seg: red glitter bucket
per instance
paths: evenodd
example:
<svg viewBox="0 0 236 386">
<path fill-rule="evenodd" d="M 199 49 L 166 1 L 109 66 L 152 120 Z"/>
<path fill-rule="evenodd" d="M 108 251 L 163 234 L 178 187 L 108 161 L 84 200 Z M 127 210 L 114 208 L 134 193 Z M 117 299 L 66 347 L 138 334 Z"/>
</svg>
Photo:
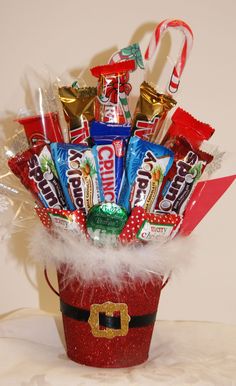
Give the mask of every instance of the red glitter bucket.
<svg viewBox="0 0 236 386">
<path fill-rule="evenodd" d="M 78 363 L 96 367 L 117 368 L 127 367 L 141 364 L 147 360 L 158 306 L 161 289 L 163 289 L 162 278 L 153 275 L 148 281 L 144 282 L 139 279 L 134 280 L 125 276 L 119 289 L 108 281 L 100 282 L 94 282 L 91 284 L 81 283 L 80 280 L 74 279 L 69 282 L 65 281 L 64 274 L 60 272 L 58 276 L 61 310 L 63 317 L 64 330 L 68 357 Z"/>
</svg>

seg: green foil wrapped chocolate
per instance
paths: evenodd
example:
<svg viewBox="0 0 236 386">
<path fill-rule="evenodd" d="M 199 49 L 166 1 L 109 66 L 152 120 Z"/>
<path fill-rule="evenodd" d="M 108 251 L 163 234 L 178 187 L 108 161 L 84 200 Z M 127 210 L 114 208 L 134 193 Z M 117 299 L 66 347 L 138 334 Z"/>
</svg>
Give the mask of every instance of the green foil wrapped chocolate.
<svg viewBox="0 0 236 386">
<path fill-rule="evenodd" d="M 100 245 L 107 244 L 111 243 L 112 245 L 116 244 L 117 238 L 121 232 L 128 218 L 126 210 L 114 203 L 101 203 L 93 206 L 90 210 L 87 217 L 87 230 L 89 235 L 94 242 Z"/>
</svg>

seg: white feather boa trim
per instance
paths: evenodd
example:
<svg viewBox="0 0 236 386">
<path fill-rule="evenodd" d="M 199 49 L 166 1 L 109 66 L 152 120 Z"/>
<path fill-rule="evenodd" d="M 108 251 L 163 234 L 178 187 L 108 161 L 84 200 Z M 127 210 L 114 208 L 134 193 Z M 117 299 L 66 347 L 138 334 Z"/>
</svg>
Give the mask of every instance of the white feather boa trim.
<svg viewBox="0 0 236 386">
<path fill-rule="evenodd" d="M 68 279 L 77 277 L 86 282 L 97 280 L 109 280 L 115 285 L 121 285 L 122 277 L 126 273 L 133 279 L 138 278 L 144 281 L 149 280 L 154 274 L 160 276 L 168 276 L 171 272 L 175 272 L 187 264 L 190 258 L 190 252 L 193 248 L 192 242 L 192 238 L 182 238 L 178 237 L 168 243 L 161 245 L 153 242 L 143 246 L 139 246 L 131 245 L 114 248 L 107 246 L 100 248 L 93 245 L 85 239 L 78 239 L 78 236 L 70 232 L 63 231 L 54 236 L 41 226 L 37 226 L 30 237 L 30 252 L 33 258 L 45 264 L 53 263 L 59 271 L 60 267 L 65 264 L 67 267 Z"/>
</svg>

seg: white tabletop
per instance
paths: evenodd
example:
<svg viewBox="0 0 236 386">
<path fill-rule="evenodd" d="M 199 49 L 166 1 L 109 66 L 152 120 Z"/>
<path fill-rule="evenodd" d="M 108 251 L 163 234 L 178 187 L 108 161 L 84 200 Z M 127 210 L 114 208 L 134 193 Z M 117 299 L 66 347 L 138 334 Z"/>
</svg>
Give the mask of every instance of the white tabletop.
<svg viewBox="0 0 236 386">
<path fill-rule="evenodd" d="M 88 367 L 76 364 L 68 359 L 64 351 L 62 326 L 60 315 L 53 315 L 35 310 L 19 310 L 0 320 L 0 386 L 54 386 L 133 385 L 148 385 L 163 386 L 167 385 L 180 386 L 236 386 L 236 325 L 227 325 L 215 323 L 199 322 L 183 322 L 157 321 L 151 347 L 149 360 L 141 366 L 123 369 L 101 369 Z"/>
</svg>

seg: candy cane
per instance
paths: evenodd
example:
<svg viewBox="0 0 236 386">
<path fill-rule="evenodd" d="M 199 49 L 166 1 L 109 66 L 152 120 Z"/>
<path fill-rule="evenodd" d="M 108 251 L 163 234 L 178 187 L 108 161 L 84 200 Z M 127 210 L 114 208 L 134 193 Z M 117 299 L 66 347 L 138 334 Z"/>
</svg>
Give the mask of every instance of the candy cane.
<svg viewBox="0 0 236 386">
<path fill-rule="evenodd" d="M 180 20 L 165 20 L 159 24 L 154 31 L 149 44 L 146 50 L 145 55 L 145 60 L 150 60 L 153 56 L 155 52 L 162 37 L 168 28 L 174 28 L 178 30 L 183 33 L 184 37 L 184 42 L 182 46 L 180 54 L 175 65 L 169 82 L 166 88 L 167 93 L 172 94 L 177 92 L 179 86 L 180 78 L 182 74 L 183 70 L 192 47 L 193 39 L 193 34 L 191 29 L 184 21 Z"/>
<path fill-rule="evenodd" d="M 120 93 L 119 98 L 123 111 L 125 118 L 126 118 L 126 122 L 129 123 L 131 122 L 131 117 L 132 119 L 128 104 L 128 100 L 126 94 L 124 93 Z"/>
</svg>

